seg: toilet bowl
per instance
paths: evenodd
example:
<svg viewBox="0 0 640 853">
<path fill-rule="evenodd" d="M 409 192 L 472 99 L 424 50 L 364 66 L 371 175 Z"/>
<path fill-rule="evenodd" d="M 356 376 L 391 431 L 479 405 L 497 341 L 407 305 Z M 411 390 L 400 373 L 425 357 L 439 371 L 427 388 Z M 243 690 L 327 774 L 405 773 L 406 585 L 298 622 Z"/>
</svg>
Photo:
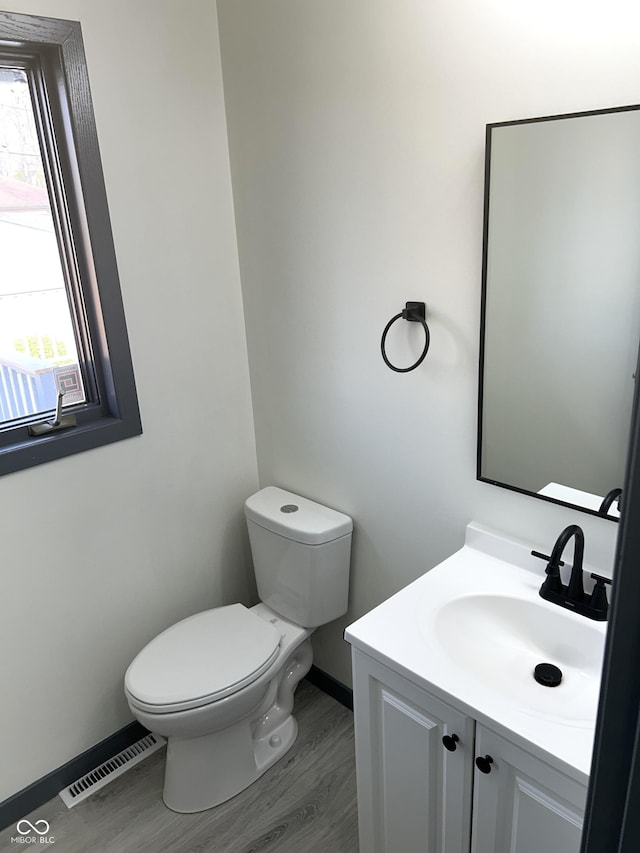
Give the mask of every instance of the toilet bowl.
<svg viewBox="0 0 640 853">
<path fill-rule="evenodd" d="M 251 608 L 236 604 L 206 610 L 178 622 L 152 640 L 135 658 L 125 674 L 125 694 L 132 714 L 151 731 L 168 738 L 163 800 L 171 810 L 185 813 L 198 812 L 222 803 L 246 788 L 287 752 L 297 737 L 297 723 L 292 714 L 295 688 L 312 664 L 311 633 L 318 626 L 346 612 L 352 523 L 349 517 L 274 487 L 268 487 L 247 500 L 245 507 L 261 603 Z"/>
<path fill-rule="evenodd" d="M 236 603 L 228 608 L 216 608 L 178 623 L 156 638 L 157 648 L 146 647 L 130 666 L 125 677 L 125 691 L 131 711 L 144 726 L 168 739 L 163 800 L 174 811 L 187 813 L 200 811 L 222 803 L 247 787 L 261 775 L 291 747 L 297 735 L 297 724 L 292 714 L 295 688 L 312 664 L 311 630 L 294 625 L 260 604 L 250 609 Z M 219 691 L 201 696 L 197 676 L 191 686 L 183 672 L 176 672 L 178 685 L 170 681 L 167 670 L 160 675 L 155 661 L 180 632 L 185 636 L 177 639 L 182 652 L 188 652 L 189 637 L 201 642 L 209 628 L 212 641 L 219 639 L 218 616 L 225 622 L 225 644 L 218 648 L 225 657 L 242 634 L 235 635 L 229 625 L 233 623 L 237 632 L 245 632 L 257 620 L 255 635 L 263 635 L 265 644 L 255 659 L 267 654 L 265 663 L 229 686 L 218 680 Z M 189 630 L 194 621 L 203 622 L 195 633 Z M 195 657 L 202 646 L 197 644 L 193 650 Z M 153 684 L 154 672 L 159 676 Z"/>
</svg>

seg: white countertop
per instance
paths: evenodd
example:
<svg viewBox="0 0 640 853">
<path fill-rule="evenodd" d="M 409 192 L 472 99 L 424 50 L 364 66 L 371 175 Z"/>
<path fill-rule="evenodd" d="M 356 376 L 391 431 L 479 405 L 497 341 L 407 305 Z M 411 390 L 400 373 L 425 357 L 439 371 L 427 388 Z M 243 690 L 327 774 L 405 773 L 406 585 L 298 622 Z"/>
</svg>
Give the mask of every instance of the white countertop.
<svg viewBox="0 0 640 853">
<path fill-rule="evenodd" d="M 593 511 L 598 512 L 604 498 L 604 496 L 597 495 L 553 482 L 551 482 L 537 492 L 540 495 L 562 501 L 568 504 L 573 504 Z M 615 502 L 603 517 L 620 518 L 620 511 Z"/>
</svg>

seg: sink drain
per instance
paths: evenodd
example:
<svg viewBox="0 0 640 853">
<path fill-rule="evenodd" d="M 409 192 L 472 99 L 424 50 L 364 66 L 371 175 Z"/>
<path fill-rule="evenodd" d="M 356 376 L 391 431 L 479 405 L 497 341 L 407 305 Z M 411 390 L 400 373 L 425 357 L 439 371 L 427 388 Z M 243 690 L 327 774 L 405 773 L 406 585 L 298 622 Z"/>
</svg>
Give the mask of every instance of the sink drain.
<svg viewBox="0 0 640 853">
<path fill-rule="evenodd" d="M 534 679 L 543 686 L 550 687 L 558 686 L 562 680 L 562 671 L 556 666 L 550 663 L 539 663 L 534 670 Z"/>
</svg>

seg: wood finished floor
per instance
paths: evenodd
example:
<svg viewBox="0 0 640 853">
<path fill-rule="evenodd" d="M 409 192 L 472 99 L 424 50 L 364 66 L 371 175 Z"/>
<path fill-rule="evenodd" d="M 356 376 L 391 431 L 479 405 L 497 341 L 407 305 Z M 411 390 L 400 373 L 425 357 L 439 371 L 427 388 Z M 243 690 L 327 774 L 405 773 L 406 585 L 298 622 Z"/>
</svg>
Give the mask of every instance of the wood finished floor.
<svg viewBox="0 0 640 853">
<path fill-rule="evenodd" d="M 358 853 L 355 769 L 352 714 L 340 704 L 304 680 L 297 689 L 295 713 L 299 726 L 298 738 L 292 749 L 257 782 L 225 804 L 197 815 L 179 815 L 167 809 L 161 799 L 164 765 L 164 748 L 71 810 L 57 797 L 27 816 L 33 821 L 45 818 L 56 841 L 50 845 L 29 845 L 29 849 L 47 850 L 51 853 L 167 853 L 302 853 Z M 14 825 L 0 833 L 0 851 L 27 849 L 27 845 L 10 843 L 16 832 Z"/>
</svg>

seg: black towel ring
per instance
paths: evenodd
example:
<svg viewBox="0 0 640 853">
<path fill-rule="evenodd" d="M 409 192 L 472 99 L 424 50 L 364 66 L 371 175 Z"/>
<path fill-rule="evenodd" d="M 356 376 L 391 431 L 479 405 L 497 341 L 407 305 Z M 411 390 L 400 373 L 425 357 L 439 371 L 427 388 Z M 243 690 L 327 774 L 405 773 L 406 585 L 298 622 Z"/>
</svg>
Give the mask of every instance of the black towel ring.
<svg viewBox="0 0 640 853">
<path fill-rule="evenodd" d="M 396 372 L 409 372 L 417 368 L 423 361 L 428 351 L 430 343 L 430 333 L 426 321 L 426 307 L 424 302 L 406 302 L 405 309 L 393 317 L 387 324 L 383 332 L 381 342 L 381 352 L 384 361 L 390 369 Z M 414 322 L 420 322 L 424 328 L 425 334 L 425 345 L 421 354 L 415 363 L 409 367 L 401 368 L 397 367 L 390 362 L 386 354 L 385 347 L 386 338 L 390 328 L 400 318 Z"/>
</svg>

